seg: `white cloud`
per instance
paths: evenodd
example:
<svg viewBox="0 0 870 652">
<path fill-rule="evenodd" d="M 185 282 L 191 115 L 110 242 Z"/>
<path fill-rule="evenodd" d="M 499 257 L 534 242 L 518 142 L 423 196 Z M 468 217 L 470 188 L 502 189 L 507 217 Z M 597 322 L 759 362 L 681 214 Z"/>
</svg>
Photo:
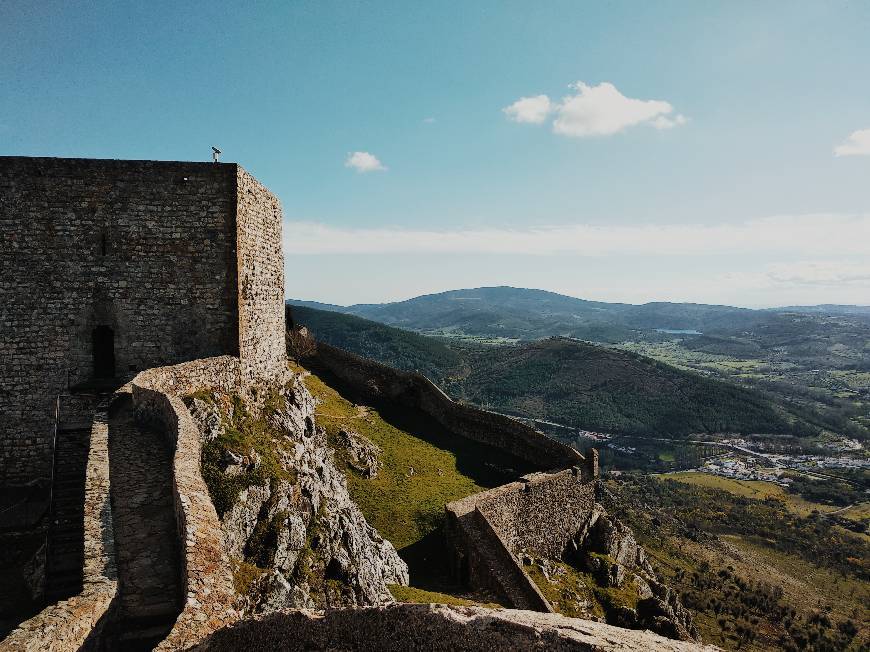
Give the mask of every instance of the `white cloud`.
<svg viewBox="0 0 870 652">
<path fill-rule="evenodd" d="M 436 122 L 436 119 L 433 117 L 425 117 L 422 122 L 426 124 L 432 124 Z"/>
<path fill-rule="evenodd" d="M 870 129 L 853 131 L 843 143 L 834 148 L 834 154 L 838 157 L 843 156 L 870 155 Z"/>
<path fill-rule="evenodd" d="M 539 124 L 544 122 L 553 109 L 551 102 L 548 96 L 543 94 L 531 97 L 523 97 L 518 100 L 509 106 L 502 109 L 510 121 L 521 123 L 530 123 Z"/>
<path fill-rule="evenodd" d="M 358 151 L 350 153 L 345 161 L 345 167 L 354 168 L 357 172 L 364 173 L 376 171 L 382 171 L 387 169 L 379 160 L 377 157 L 367 152 Z"/>
<path fill-rule="evenodd" d="M 813 214 L 797 216 L 780 216 L 728 224 L 685 224 L 606 226 L 580 224 L 518 229 L 493 228 L 445 230 L 413 230 L 397 228 L 342 228 L 308 222 L 289 222 L 285 229 L 285 253 L 298 255 L 327 254 L 451 254 L 455 253 L 533 255 L 569 254 L 586 257 L 633 255 L 661 256 L 745 255 L 750 254 L 813 257 L 857 255 L 870 257 L 870 215 Z"/>
<path fill-rule="evenodd" d="M 604 82 L 596 86 L 590 86 L 580 81 L 569 86 L 575 93 L 564 97 L 560 102 L 554 102 L 546 95 L 522 98 L 502 110 L 511 121 L 541 124 L 551 115 L 555 115 L 552 125 L 554 133 L 574 137 L 584 137 L 612 135 L 639 124 L 648 124 L 657 129 L 669 129 L 687 123 L 687 118 L 681 114 L 670 117 L 674 109 L 670 103 L 662 100 L 643 100 L 625 97 L 612 83 Z"/>
</svg>

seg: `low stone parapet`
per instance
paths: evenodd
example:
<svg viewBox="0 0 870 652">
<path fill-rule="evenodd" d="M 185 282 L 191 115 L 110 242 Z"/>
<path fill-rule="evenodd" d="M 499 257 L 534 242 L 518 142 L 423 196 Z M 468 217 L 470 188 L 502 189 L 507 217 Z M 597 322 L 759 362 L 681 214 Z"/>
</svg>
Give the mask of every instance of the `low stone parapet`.
<svg viewBox="0 0 870 652">
<path fill-rule="evenodd" d="M 532 468 L 547 469 L 588 464 L 583 456 L 573 448 L 558 441 L 514 418 L 458 403 L 445 394 L 436 384 L 421 374 L 398 370 L 318 341 L 311 361 L 321 366 L 369 400 L 387 400 L 422 411 L 453 433 L 509 453 L 531 464 Z"/>
<path fill-rule="evenodd" d="M 179 535 L 185 596 L 183 608 L 173 628 L 157 649 L 162 650 L 186 649 L 209 633 L 237 619 L 236 600 L 230 564 L 224 548 L 221 525 L 200 471 L 201 439 L 199 430 L 181 397 L 202 389 L 219 387 L 227 391 L 238 390 L 241 376 L 238 359 L 224 356 L 141 372 L 131 383 L 135 413 L 138 420 L 151 425 L 166 437 L 167 443 L 173 453 L 173 484 L 177 530 Z"/>
<path fill-rule="evenodd" d="M 449 503 L 446 507 L 446 538 L 451 549 L 453 573 L 457 580 L 474 589 L 493 590 L 514 607 L 549 612 L 553 609 L 519 562 L 516 555 L 521 551 L 548 558 L 560 558 L 574 535 L 592 514 L 595 500 L 595 483 L 583 476 L 581 468 L 572 468 L 553 472 L 530 474 L 517 481 Z"/>
</svg>

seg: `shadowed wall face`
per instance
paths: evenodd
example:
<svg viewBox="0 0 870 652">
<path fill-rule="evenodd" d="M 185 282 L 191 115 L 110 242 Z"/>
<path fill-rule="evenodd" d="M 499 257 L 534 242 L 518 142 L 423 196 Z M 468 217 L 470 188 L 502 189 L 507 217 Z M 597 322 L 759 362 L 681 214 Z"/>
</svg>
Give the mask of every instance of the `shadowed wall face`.
<svg viewBox="0 0 870 652">
<path fill-rule="evenodd" d="M 98 377 L 130 377 L 140 370 L 224 354 L 240 355 L 240 328 L 252 375 L 267 375 L 284 361 L 283 284 L 280 207 L 274 196 L 235 164 L 0 157 L 0 227 L 3 265 L 0 271 L 0 376 L 0 485 L 23 484 L 48 475 L 55 397 L 71 385 Z M 240 276 L 244 284 L 244 295 L 238 293 Z"/>
</svg>

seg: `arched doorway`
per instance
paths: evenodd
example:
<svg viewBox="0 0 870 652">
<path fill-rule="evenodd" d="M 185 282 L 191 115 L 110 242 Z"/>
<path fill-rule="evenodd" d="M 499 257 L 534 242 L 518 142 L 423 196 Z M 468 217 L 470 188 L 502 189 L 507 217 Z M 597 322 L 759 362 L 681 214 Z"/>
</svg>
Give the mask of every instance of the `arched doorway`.
<svg viewBox="0 0 870 652">
<path fill-rule="evenodd" d="M 92 335 L 93 367 L 95 378 L 113 378 L 115 374 L 114 337 L 114 332 L 109 326 L 101 325 L 94 328 Z"/>
</svg>

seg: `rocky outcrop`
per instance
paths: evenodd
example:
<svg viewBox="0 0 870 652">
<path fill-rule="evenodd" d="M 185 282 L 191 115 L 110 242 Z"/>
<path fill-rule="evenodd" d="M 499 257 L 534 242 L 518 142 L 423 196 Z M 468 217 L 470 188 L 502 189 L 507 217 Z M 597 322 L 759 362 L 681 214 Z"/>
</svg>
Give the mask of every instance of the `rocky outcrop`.
<svg viewBox="0 0 870 652">
<path fill-rule="evenodd" d="M 247 620 L 216 632 L 193 649 L 199 652 L 220 652 L 243 649 L 255 649 L 259 652 L 277 651 L 374 650 L 385 652 L 412 650 L 461 650 L 469 652 L 489 652 L 493 650 L 546 650 L 556 652 L 713 652 L 715 647 L 668 639 L 648 631 L 628 630 L 601 623 L 530 611 L 508 610 L 489 610 L 484 608 L 402 604 L 374 608 L 330 610 L 325 612 L 287 611 Z"/>
<path fill-rule="evenodd" d="M 344 476 L 337 468 L 324 431 L 313 423 L 314 401 L 297 377 L 277 388 L 255 388 L 243 397 L 214 392 L 192 398 L 187 402 L 204 436 L 204 468 L 217 465 L 205 474 L 220 513 L 227 551 L 236 568 L 236 588 L 240 593 L 243 613 L 261 613 L 289 607 L 310 608 L 383 604 L 393 600 L 387 585 L 408 583 L 408 569 L 393 547 L 370 526 L 350 497 Z M 369 449 L 361 438 L 355 440 L 361 463 Z"/>
<path fill-rule="evenodd" d="M 377 445 L 355 431 L 342 429 L 338 433 L 338 443 L 347 452 L 348 464 L 365 478 L 376 478 L 381 465 L 379 458 L 382 451 Z"/>
<path fill-rule="evenodd" d="M 630 583 L 632 591 L 637 597 L 636 606 L 618 605 L 605 605 L 608 622 L 621 627 L 634 628 L 646 628 L 668 637 L 684 640 L 699 640 L 699 633 L 688 610 L 682 605 L 677 594 L 661 581 L 650 563 L 642 546 L 636 541 L 630 528 L 614 517 L 608 515 L 602 506 L 597 503 L 588 524 L 573 538 L 571 560 L 591 573 L 602 587 L 621 588 Z"/>
</svg>

